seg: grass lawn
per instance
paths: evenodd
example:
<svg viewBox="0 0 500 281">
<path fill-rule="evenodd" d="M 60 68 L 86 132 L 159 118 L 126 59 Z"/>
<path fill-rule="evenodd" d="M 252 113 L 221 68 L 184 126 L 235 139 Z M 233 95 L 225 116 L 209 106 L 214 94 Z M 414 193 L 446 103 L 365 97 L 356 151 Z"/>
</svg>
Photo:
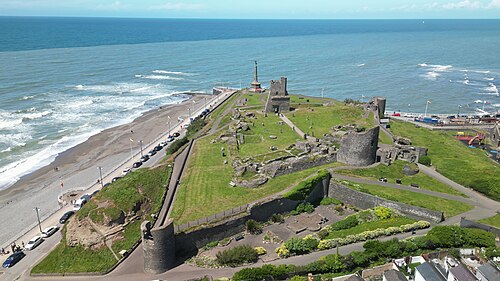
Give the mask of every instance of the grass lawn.
<svg viewBox="0 0 500 281">
<path fill-rule="evenodd" d="M 495 227 L 500 228 L 500 214 L 497 214 L 491 217 L 479 220 L 479 222 L 490 225 Z"/>
<path fill-rule="evenodd" d="M 267 94 L 253 93 L 244 93 L 239 100 L 247 98 L 246 106 L 245 104 L 244 107 L 249 106 L 262 106 L 263 108 L 266 98 L 267 100 Z M 264 103 L 260 98 L 264 96 Z"/>
<path fill-rule="evenodd" d="M 313 103 L 320 104 L 327 102 L 331 102 L 333 100 L 329 99 L 325 99 L 317 97 L 306 96 L 298 95 L 290 95 L 290 103 L 293 104 L 298 105 L 298 104 L 302 105 L 305 104 L 309 104 Z"/>
<path fill-rule="evenodd" d="M 478 191 L 495 200 L 500 201 L 500 165 L 495 163 L 489 159 L 482 150 L 469 148 L 458 141 L 445 132 L 433 131 L 422 128 L 417 128 L 414 124 L 398 121 L 391 121 L 391 131 L 396 135 L 406 137 L 411 139 L 414 145 L 426 147 L 429 149 L 428 154 L 432 161 L 432 165 L 436 167 L 437 171 L 452 180 L 460 184 Z"/>
<path fill-rule="evenodd" d="M 247 122 L 253 122 L 255 126 L 250 125 L 250 130 L 243 132 L 245 139 L 245 143 L 239 146 L 240 147 L 238 155 L 243 158 L 271 152 L 270 146 L 274 146 L 278 148 L 278 150 L 282 150 L 286 148 L 291 144 L 295 144 L 296 140 L 301 138 L 294 130 L 284 123 L 281 125 L 282 120 L 274 114 L 270 114 L 266 117 L 257 113 L 257 119 L 248 119 Z M 278 137 L 275 139 L 271 139 L 270 135 Z"/>
<path fill-rule="evenodd" d="M 224 159 L 221 155 L 220 149 L 226 145 L 220 143 L 214 144 L 210 143 L 211 138 L 204 138 L 197 141 L 194 146 L 188 163 L 178 189 L 171 216 L 175 219 L 175 223 L 178 225 L 221 212 L 228 209 L 240 206 L 279 192 L 294 184 L 299 182 L 308 176 L 323 168 L 338 166 L 341 164 L 336 163 L 270 179 L 267 183 L 258 188 L 252 189 L 240 187 L 231 187 L 229 184 L 233 175 L 233 170 L 230 164 L 223 164 Z"/>
<path fill-rule="evenodd" d="M 395 227 L 407 224 L 415 223 L 415 220 L 410 218 L 404 217 L 395 217 L 376 221 L 363 223 L 351 228 L 329 232 L 328 236 L 324 239 L 343 238 L 349 235 L 352 235 L 381 228 L 385 229 L 386 228 L 395 226 Z"/>
<path fill-rule="evenodd" d="M 466 212 L 472 209 L 472 205 L 461 202 L 414 192 L 376 185 L 360 184 L 345 181 L 341 181 L 347 186 L 356 190 L 390 200 L 405 203 L 411 205 L 444 212 L 446 218 L 452 217 L 458 214 Z"/>
<path fill-rule="evenodd" d="M 380 129 L 379 136 L 379 143 L 386 144 L 390 145 L 393 144 L 393 141 L 391 137 L 390 137 L 381 130 Z"/>
<path fill-rule="evenodd" d="M 305 133 L 319 137 L 323 136 L 324 134 L 329 133 L 331 128 L 338 125 L 355 124 L 364 127 L 372 127 L 374 124 L 373 114 L 370 114 L 367 118 L 363 118 L 363 109 L 359 107 L 340 105 L 336 104 L 336 105 L 307 108 L 300 108 L 285 115 L 300 129 Z"/>
<path fill-rule="evenodd" d="M 422 189 L 424 189 L 444 193 L 466 197 L 464 194 L 441 182 L 421 172 L 412 176 L 403 175 L 402 168 L 409 162 L 399 161 L 399 160 L 389 166 L 383 165 L 382 164 L 369 169 L 343 170 L 337 171 L 337 173 L 342 174 L 377 180 L 381 177 L 386 177 L 388 181 L 394 183 L 397 179 L 401 179 L 403 185 L 409 185 L 416 182 Z"/>
<path fill-rule="evenodd" d="M 107 247 L 103 247 L 97 250 L 84 249 L 82 246 L 70 247 L 61 241 L 51 253 L 32 269 L 31 274 L 42 273 L 68 273 L 91 272 L 105 272 L 117 262 L 111 251 Z"/>
</svg>

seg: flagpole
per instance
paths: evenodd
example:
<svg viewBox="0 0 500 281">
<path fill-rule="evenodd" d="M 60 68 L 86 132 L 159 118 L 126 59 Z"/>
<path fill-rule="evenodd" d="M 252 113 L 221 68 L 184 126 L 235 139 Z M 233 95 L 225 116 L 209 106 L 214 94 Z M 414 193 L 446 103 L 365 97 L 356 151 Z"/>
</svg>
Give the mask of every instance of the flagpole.
<svg viewBox="0 0 500 281">
<path fill-rule="evenodd" d="M 424 116 L 425 118 L 427 116 L 428 104 L 429 106 L 430 102 L 429 99 L 426 103 L 425 111 Z"/>
</svg>

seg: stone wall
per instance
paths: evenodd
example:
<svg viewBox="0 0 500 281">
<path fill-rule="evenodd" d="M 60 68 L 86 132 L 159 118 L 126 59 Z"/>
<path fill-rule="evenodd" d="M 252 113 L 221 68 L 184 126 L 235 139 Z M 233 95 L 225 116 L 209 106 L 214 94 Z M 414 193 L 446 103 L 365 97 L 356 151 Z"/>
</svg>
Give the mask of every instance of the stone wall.
<svg viewBox="0 0 500 281">
<path fill-rule="evenodd" d="M 250 219 L 262 222 L 269 220 L 273 214 L 284 213 L 294 210 L 300 202 L 284 198 L 281 196 L 276 196 L 265 201 L 256 203 L 249 206 L 246 213 L 211 224 L 207 227 L 201 228 L 185 233 L 179 233 L 175 235 L 175 243 L 178 256 L 184 256 L 196 253 L 197 250 L 210 242 L 220 240 L 235 235 L 244 231 L 246 222 Z M 330 177 L 316 184 L 311 192 L 305 201 L 310 202 L 316 202 L 327 196 L 329 187 Z"/>
<path fill-rule="evenodd" d="M 351 131 L 341 139 L 340 149 L 338 150 L 338 154 L 337 158 L 339 162 L 342 162 L 350 165 L 357 166 L 367 166 L 376 163 L 376 155 L 378 147 L 379 126 L 370 129 L 363 132 L 357 132 Z"/>
<path fill-rule="evenodd" d="M 328 164 L 333 163 L 337 161 L 337 156 L 336 152 L 331 154 L 317 155 L 305 155 L 301 157 L 297 158 L 289 158 L 282 162 L 276 162 L 270 163 L 262 167 L 261 169 L 264 174 L 272 178 L 279 176 L 293 173 L 311 168 Z"/>
<path fill-rule="evenodd" d="M 496 237 L 500 237 L 500 229 L 493 226 L 488 225 L 474 221 L 470 220 L 468 220 L 464 217 L 462 217 L 460 222 L 460 226 L 466 228 L 476 228 L 480 229 L 493 233 Z"/>
<path fill-rule="evenodd" d="M 394 209 L 410 217 L 419 218 L 430 220 L 438 223 L 444 220 L 444 216 L 443 212 L 436 211 L 414 206 L 381 198 L 361 192 L 349 188 L 332 180 L 330 183 L 328 197 L 336 198 L 343 202 L 354 206 L 361 209 L 367 209 L 382 205 Z"/>
<path fill-rule="evenodd" d="M 271 80 L 270 83 L 270 93 L 269 93 L 271 97 L 278 96 L 284 96 L 288 95 L 287 90 L 287 78 L 285 77 L 281 77 L 280 80 Z"/>
<path fill-rule="evenodd" d="M 175 252 L 176 248 L 174 234 L 174 229 L 173 220 L 169 219 L 165 224 L 159 227 L 152 228 L 151 222 L 146 221 L 141 224 L 141 234 L 144 259 L 144 270 L 148 273 L 157 274 L 165 272 L 175 266 Z"/>
<path fill-rule="evenodd" d="M 270 80 L 270 88 L 268 97 L 265 108 L 265 112 L 273 112 L 290 111 L 290 98 L 287 91 L 287 77 L 281 77 L 280 80 Z"/>
</svg>

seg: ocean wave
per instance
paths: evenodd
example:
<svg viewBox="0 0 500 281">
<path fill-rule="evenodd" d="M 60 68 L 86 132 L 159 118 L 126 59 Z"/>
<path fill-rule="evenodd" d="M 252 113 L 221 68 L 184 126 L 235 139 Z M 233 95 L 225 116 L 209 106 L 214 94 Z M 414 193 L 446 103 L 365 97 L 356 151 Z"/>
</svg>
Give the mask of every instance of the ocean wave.
<svg viewBox="0 0 500 281">
<path fill-rule="evenodd" d="M 492 107 L 499 108 L 500 107 L 500 103 L 496 103 L 498 104 L 492 104 Z"/>
<path fill-rule="evenodd" d="M 486 87 L 483 89 L 493 94 L 494 95 L 500 96 L 498 95 L 500 94 L 498 89 L 496 85 L 492 83 L 489 83 L 488 87 Z"/>
<path fill-rule="evenodd" d="M 429 68 L 429 70 L 437 72 L 448 72 L 454 66 L 450 65 L 445 65 L 431 64 L 421 63 L 423 64 L 418 64 L 419 67 Z"/>
<path fill-rule="evenodd" d="M 155 80 L 172 80 L 176 81 L 185 80 L 182 78 L 178 77 L 174 77 L 166 75 L 135 75 L 135 77 L 139 78 Z"/>
<path fill-rule="evenodd" d="M 98 132 L 94 131 L 83 134 L 71 136 L 65 136 L 63 137 L 55 143 L 38 150 L 35 154 L 27 157 L 20 157 L 19 160 L 6 165 L 7 166 L 0 167 L 0 190 L 7 188 L 19 180 L 19 178 L 36 170 L 51 163 L 59 153 L 61 153 L 74 146 L 85 141 L 91 136 Z"/>
<path fill-rule="evenodd" d="M 159 70 L 153 70 L 152 73 L 159 74 L 164 74 L 181 75 L 190 76 L 195 75 L 192 73 L 188 73 L 176 71 Z"/>
<path fill-rule="evenodd" d="M 47 111 L 31 113 L 23 114 L 22 117 L 23 122 L 25 121 L 38 119 L 52 114 L 52 111 L 48 110 Z"/>
<path fill-rule="evenodd" d="M 488 74 L 492 72 L 488 70 L 477 70 L 472 72 L 483 74 Z"/>
<path fill-rule="evenodd" d="M 362 67 L 366 65 L 365 63 L 360 63 L 362 64 L 357 64 L 357 67 Z"/>
<path fill-rule="evenodd" d="M 1 120 L 0 118 L 0 130 L 9 129 L 13 129 L 22 124 L 23 120 L 23 118 L 12 118 L 6 119 L 2 118 Z"/>
<path fill-rule="evenodd" d="M 5 149 L 0 151 L 0 153 L 4 153 L 12 151 L 12 147 L 9 147 Z"/>
<path fill-rule="evenodd" d="M 496 79 L 492 77 L 485 77 L 484 80 L 489 81 L 493 81 Z"/>
<path fill-rule="evenodd" d="M 429 65 L 425 63 L 422 63 L 417 65 L 420 67 L 426 67 Z"/>
<path fill-rule="evenodd" d="M 426 79 L 431 80 L 435 80 L 440 76 L 442 75 L 440 74 L 439 73 L 434 71 L 429 71 L 431 72 L 427 72 L 424 76 Z"/>
<path fill-rule="evenodd" d="M 32 95 L 30 96 L 24 96 L 21 98 L 19 99 L 22 100 L 27 100 L 35 98 L 36 97 Z"/>
</svg>

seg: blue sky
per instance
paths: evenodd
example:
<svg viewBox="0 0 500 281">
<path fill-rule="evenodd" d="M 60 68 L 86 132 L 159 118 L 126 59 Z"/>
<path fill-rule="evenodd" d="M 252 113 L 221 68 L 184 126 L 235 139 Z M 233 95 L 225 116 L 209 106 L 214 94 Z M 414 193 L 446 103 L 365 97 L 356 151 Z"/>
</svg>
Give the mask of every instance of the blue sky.
<svg viewBox="0 0 500 281">
<path fill-rule="evenodd" d="M 500 0 L 424 0 L 412 1 L 390 0 L 262 0 L 189 0 L 184 1 L 168 0 L 28 0 L 0 0 L 0 15 L 15 16 L 81 16 L 114 17 L 179 18 L 257 18 L 280 19 L 284 18 L 299 19 L 349 19 L 374 18 L 379 19 L 414 18 L 500 18 Z"/>
</svg>

